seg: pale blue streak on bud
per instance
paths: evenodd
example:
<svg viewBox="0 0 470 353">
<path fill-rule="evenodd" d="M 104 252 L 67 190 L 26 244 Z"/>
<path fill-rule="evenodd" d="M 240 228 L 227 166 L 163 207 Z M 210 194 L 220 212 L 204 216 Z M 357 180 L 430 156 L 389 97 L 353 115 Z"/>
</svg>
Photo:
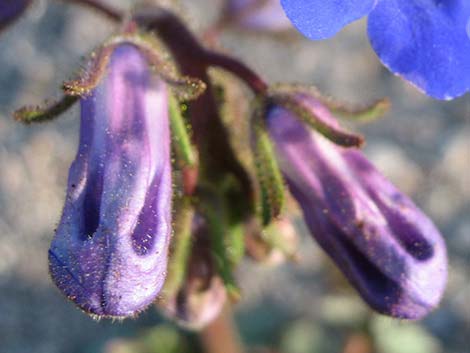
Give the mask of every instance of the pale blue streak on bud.
<svg viewBox="0 0 470 353">
<path fill-rule="evenodd" d="M 100 316 L 127 316 L 135 314 L 153 302 L 162 287 L 166 274 L 168 245 L 171 229 L 171 203 L 172 193 L 170 143 L 166 84 L 158 77 L 152 74 L 146 60 L 133 45 L 120 45 L 113 53 L 103 80 L 90 96 L 81 100 L 81 127 L 78 153 L 70 169 L 66 200 L 61 220 L 49 251 L 50 270 L 52 278 L 61 291 L 84 311 Z"/>
<path fill-rule="evenodd" d="M 279 32 L 289 30 L 293 28 L 282 7 L 279 0 L 229 0 L 228 3 L 227 9 L 236 24 L 246 29 L 257 30 L 272 32 Z"/>
<path fill-rule="evenodd" d="M 31 0 L 0 0 L 0 30 L 5 26 L 6 26 L 11 22 L 15 20 L 27 8 L 31 2 Z"/>
<path fill-rule="evenodd" d="M 382 313 L 396 317 L 410 319 L 419 319 L 437 306 L 444 292 L 447 276 L 447 261 L 445 244 L 439 232 L 427 216 L 422 213 L 415 205 L 372 166 L 360 151 L 338 147 L 319 134 L 311 131 L 290 112 L 282 108 L 272 107 L 268 115 L 267 122 L 270 134 L 274 142 L 279 163 L 291 192 L 302 208 L 307 225 L 312 234 L 370 306 Z M 303 97 L 311 108 L 326 122 L 336 125 L 334 117 L 320 104 L 312 98 Z"/>
</svg>

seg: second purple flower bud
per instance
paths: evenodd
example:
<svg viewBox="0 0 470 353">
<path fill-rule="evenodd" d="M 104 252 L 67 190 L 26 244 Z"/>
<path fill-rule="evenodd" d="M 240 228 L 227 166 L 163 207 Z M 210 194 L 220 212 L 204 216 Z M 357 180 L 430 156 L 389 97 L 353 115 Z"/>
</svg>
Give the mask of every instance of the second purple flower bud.
<svg viewBox="0 0 470 353">
<path fill-rule="evenodd" d="M 337 265 L 368 304 L 379 312 L 399 318 L 420 319 L 437 306 L 444 292 L 447 276 L 447 262 L 445 245 L 441 235 L 429 218 L 416 207 L 413 202 L 381 175 L 359 150 L 336 145 L 317 132 L 313 132 L 294 111 L 275 104 L 267 108 L 266 125 L 273 142 L 277 161 L 291 193 L 301 206 L 307 226 L 320 245 Z M 295 101 L 319 121 L 333 130 L 339 131 L 338 123 L 324 104 L 308 94 L 297 92 L 291 92 L 291 103 Z"/>
<path fill-rule="evenodd" d="M 171 209 L 172 187 L 167 85 L 162 79 L 152 73 L 148 63 L 137 47 L 129 44 L 120 44 L 112 52 L 105 76 L 90 95 L 81 99 L 81 127 L 78 153 L 70 169 L 66 201 L 61 220 L 49 251 L 50 270 L 52 278 L 61 291 L 83 310 L 99 317 L 105 316 L 122 317 L 136 314 L 154 301 L 164 282 L 166 273 L 168 247 L 171 231 Z"/>
</svg>

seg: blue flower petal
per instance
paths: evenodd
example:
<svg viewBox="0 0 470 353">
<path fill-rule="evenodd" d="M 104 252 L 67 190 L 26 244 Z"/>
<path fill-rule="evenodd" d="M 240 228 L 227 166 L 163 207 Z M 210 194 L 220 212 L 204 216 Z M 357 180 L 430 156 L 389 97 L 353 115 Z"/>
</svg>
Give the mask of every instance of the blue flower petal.
<svg viewBox="0 0 470 353">
<path fill-rule="evenodd" d="M 348 24 L 368 14 L 375 6 L 376 0 L 281 0 L 281 3 L 288 17 L 297 29 L 308 38 L 315 40 L 319 40 L 328 38 L 334 35 Z"/>
<path fill-rule="evenodd" d="M 432 97 L 440 99 L 451 99 L 461 95 L 470 90 L 470 0 L 386 0 L 379 3 L 369 16 L 368 31 L 371 44 L 385 66 L 395 73 L 403 77 Z"/>
</svg>

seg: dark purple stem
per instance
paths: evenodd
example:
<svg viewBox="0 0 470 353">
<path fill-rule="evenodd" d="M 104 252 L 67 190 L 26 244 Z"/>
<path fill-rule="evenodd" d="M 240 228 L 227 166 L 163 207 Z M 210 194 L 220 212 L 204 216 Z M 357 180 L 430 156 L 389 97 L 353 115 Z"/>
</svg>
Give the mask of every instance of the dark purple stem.
<svg viewBox="0 0 470 353">
<path fill-rule="evenodd" d="M 234 74 L 244 81 L 256 94 L 264 94 L 268 88 L 267 83 L 257 74 L 243 63 L 231 57 L 225 55 L 210 51 L 206 51 L 205 56 L 205 60 L 208 66 L 216 66 L 226 70 Z"/>
<path fill-rule="evenodd" d="M 176 17 L 169 12 L 158 8 L 152 8 L 151 12 L 145 11 L 141 11 L 135 18 L 139 25 L 146 27 L 151 27 L 159 31 L 163 28 L 169 28 L 170 33 L 172 30 L 174 35 L 179 38 L 182 45 L 176 45 L 166 42 L 173 50 L 177 50 L 182 55 L 193 55 L 190 57 L 193 62 L 198 60 L 199 66 L 204 67 L 204 71 L 210 66 L 216 66 L 232 73 L 241 79 L 257 94 L 264 94 L 268 87 L 265 81 L 256 73 L 240 61 L 228 56 L 219 53 L 204 49 L 193 36 Z M 115 21 L 122 21 L 124 17 L 124 13 L 108 5 L 102 3 L 98 0 L 61 0 L 63 1 L 86 6 L 100 12 Z M 184 48 L 187 44 L 188 48 Z"/>
</svg>

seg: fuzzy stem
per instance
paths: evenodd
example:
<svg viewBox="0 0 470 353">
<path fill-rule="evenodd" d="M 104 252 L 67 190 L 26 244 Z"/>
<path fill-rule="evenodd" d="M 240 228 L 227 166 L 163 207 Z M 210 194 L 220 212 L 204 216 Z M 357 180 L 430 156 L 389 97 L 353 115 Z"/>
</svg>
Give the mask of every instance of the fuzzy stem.
<svg viewBox="0 0 470 353">
<path fill-rule="evenodd" d="M 234 74 L 241 79 L 257 94 L 263 94 L 267 91 L 268 87 L 267 83 L 257 74 L 243 63 L 235 59 L 225 55 L 210 51 L 206 51 L 205 55 L 205 59 L 208 65 L 212 66 L 216 66 L 226 70 Z"/>
<path fill-rule="evenodd" d="M 227 305 L 217 319 L 216 319 L 200 332 L 200 339 L 205 353 L 243 353 L 244 351 L 234 324 L 230 309 Z"/>
</svg>

